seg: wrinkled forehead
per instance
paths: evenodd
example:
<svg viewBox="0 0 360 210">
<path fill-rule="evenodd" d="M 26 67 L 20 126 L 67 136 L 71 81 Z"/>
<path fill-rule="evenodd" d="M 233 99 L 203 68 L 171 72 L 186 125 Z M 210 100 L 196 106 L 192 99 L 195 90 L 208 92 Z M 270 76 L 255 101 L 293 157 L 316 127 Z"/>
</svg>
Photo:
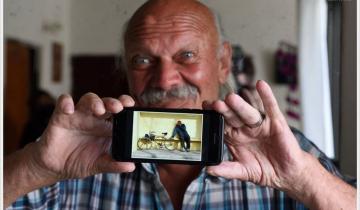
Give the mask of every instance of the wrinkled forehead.
<svg viewBox="0 0 360 210">
<path fill-rule="evenodd" d="M 206 40 L 212 45 L 219 37 L 216 27 L 215 18 L 213 14 L 209 8 L 197 1 L 185 0 L 173 0 L 169 1 L 161 0 L 157 0 L 153 1 L 149 1 L 137 10 L 130 20 L 124 35 L 124 44 L 125 50 L 136 46 L 133 45 L 141 45 L 142 42 L 152 40 L 163 40 L 164 38 L 175 37 L 182 37 L 191 34 Z"/>
<path fill-rule="evenodd" d="M 160 16 L 152 14 L 145 15 L 141 18 L 139 18 L 135 21 L 131 21 L 126 32 L 125 39 L 126 41 L 139 40 L 145 39 L 158 38 L 162 35 L 171 34 L 188 33 L 192 33 L 200 35 L 207 35 L 211 27 L 210 21 L 193 12 L 189 11 L 185 11 L 174 14 L 170 14 L 165 16 Z"/>
</svg>

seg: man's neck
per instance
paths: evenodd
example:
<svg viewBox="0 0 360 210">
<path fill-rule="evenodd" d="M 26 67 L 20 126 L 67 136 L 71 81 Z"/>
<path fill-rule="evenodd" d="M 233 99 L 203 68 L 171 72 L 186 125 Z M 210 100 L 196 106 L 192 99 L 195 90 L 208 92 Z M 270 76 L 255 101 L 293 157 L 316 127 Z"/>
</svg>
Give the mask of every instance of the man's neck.
<svg viewBox="0 0 360 210">
<path fill-rule="evenodd" d="M 201 166 L 188 165 L 166 164 L 160 164 L 157 166 L 161 181 L 168 193 L 175 209 L 181 209 L 183 198 L 186 190 L 189 185 L 199 174 L 201 170 Z"/>
</svg>

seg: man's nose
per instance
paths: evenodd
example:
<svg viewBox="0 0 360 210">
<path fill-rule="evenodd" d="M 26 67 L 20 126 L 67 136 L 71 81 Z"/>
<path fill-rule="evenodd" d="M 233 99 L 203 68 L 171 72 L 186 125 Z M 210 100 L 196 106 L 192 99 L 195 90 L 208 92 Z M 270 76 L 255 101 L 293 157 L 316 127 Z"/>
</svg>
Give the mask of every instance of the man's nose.
<svg viewBox="0 0 360 210">
<path fill-rule="evenodd" d="M 176 63 L 174 63 L 170 60 L 161 60 L 158 64 L 155 72 L 153 76 L 153 86 L 164 90 L 168 90 L 175 86 L 179 85 L 181 82 L 181 75 L 177 67 Z"/>
</svg>

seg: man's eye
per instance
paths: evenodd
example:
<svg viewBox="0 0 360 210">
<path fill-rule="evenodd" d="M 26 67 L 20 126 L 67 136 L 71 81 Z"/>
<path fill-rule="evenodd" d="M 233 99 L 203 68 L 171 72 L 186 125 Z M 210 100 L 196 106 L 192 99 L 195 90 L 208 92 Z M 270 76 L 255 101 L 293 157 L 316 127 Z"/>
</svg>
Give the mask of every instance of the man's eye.
<svg viewBox="0 0 360 210">
<path fill-rule="evenodd" d="M 189 51 L 185 51 L 187 52 L 183 52 L 181 55 L 182 57 L 186 59 L 191 58 L 195 57 L 194 56 L 194 53 Z"/>
<path fill-rule="evenodd" d="M 133 57 L 132 63 L 135 65 L 149 65 L 151 63 L 151 59 L 147 57 L 135 57 L 134 59 Z"/>
</svg>

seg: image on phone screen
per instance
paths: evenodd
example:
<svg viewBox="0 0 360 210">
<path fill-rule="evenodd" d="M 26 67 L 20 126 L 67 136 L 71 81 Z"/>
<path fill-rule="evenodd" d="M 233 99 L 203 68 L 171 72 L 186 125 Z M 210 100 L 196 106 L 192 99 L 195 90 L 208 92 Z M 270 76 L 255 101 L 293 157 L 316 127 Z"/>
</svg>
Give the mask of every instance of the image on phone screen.
<svg viewBox="0 0 360 210">
<path fill-rule="evenodd" d="M 203 114 L 187 113 L 180 113 L 145 111 L 134 111 L 133 117 L 132 134 L 131 158 L 142 159 L 162 159 L 173 160 L 196 161 L 201 161 L 202 153 L 203 119 Z"/>
</svg>

